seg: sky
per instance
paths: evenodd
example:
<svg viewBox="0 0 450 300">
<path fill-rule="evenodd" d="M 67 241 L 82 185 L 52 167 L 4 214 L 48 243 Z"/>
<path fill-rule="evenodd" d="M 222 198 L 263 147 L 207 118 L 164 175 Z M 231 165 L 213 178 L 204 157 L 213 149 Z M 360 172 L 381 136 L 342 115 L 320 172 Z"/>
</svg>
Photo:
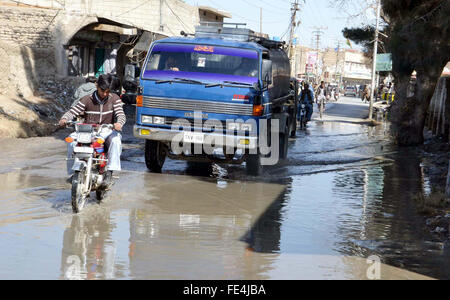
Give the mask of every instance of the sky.
<svg viewBox="0 0 450 300">
<path fill-rule="evenodd" d="M 343 48 L 351 48 L 346 44 L 346 40 L 342 34 L 342 30 L 346 27 L 356 27 L 365 24 L 374 24 L 375 22 L 370 10 L 358 18 L 349 18 L 349 14 L 353 14 L 364 10 L 367 0 L 348 0 L 349 4 L 347 8 L 342 11 L 332 5 L 337 2 L 330 0 L 299 0 L 300 8 L 297 19 L 302 23 L 298 26 L 295 34 L 298 36 L 301 45 L 310 47 L 312 46 L 313 32 L 317 29 L 314 27 L 322 27 L 323 34 L 321 44 L 321 48 L 328 47 L 336 48 L 337 42 L 341 40 Z M 233 15 L 233 19 L 226 19 L 226 22 L 243 23 L 247 23 L 247 27 L 255 31 L 259 31 L 260 8 L 263 7 L 263 32 L 268 33 L 271 38 L 284 36 L 284 40 L 289 37 L 288 27 L 290 22 L 291 12 L 291 3 L 294 0 L 228 0 L 224 1 L 218 0 L 184 0 L 191 5 L 208 6 L 226 11 Z M 358 46 L 352 45 L 353 48 L 359 48 Z"/>
</svg>

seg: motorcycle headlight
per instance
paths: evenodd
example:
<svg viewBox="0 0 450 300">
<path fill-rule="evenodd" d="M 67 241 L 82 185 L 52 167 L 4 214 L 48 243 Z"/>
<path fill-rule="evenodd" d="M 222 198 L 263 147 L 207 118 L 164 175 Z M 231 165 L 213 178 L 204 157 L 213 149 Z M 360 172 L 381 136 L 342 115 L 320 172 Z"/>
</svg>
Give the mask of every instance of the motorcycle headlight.
<svg viewBox="0 0 450 300">
<path fill-rule="evenodd" d="M 307 107 L 306 106 L 305 104 L 301 104 L 303 105 L 301 106 L 303 109 Z"/>
<path fill-rule="evenodd" d="M 78 143 L 87 144 L 92 142 L 92 137 L 91 133 L 82 133 L 84 132 L 77 134 L 77 141 Z"/>
</svg>

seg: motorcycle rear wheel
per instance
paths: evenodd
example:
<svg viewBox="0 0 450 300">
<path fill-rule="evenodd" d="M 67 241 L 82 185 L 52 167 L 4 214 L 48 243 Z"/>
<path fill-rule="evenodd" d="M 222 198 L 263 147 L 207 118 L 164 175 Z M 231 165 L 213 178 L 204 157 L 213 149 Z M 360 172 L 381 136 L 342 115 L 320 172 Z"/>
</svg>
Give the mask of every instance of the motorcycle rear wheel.
<svg viewBox="0 0 450 300">
<path fill-rule="evenodd" d="M 83 209 L 87 201 L 87 195 L 83 194 L 83 188 L 85 184 L 85 180 L 86 178 L 85 174 L 85 170 L 81 171 L 76 171 L 72 179 L 71 201 L 72 205 L 73 213 L 77 214 L 78 213 Z"/>
</svg>

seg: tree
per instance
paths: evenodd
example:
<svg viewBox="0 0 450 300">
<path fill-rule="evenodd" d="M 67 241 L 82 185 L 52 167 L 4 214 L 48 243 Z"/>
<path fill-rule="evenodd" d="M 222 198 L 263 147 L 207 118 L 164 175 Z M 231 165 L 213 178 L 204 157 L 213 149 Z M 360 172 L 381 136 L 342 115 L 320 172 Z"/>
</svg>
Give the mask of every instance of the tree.
<svg viewBox="0 0 450 300">
<path fill-rule="evenodd" d="M 396 95 L 396 99 L 391 110 L 392 133 L 399 145 L 407 146 L 422 144 L 424 140 L 423 133 L 427 111 L 438 80 L 442 74 L 442 70 L 450 59 L 450 1 L 446 0 L 381 0 L 382 6 L 382 17 L 385 22 L 384 32 L 388 38 L 382 36 L 382 41 L 385 46 L 385 51 L 392 53 L 393 63 L 393 71 Z M 364 46 L 367 53 L 372 53 L 371 46 L 374 30 L 373 26 L 364 28 L 353 28 L 344 30 L 344 36 Z M 409 98 L 407 92 L 410 86 L 411 76 L 414 71 L 417 73 L 416 77 L 415 94 Z"/>
<path fill-rule="evenodd" d="M 344 28 L 343 33 L 344 37 L 362 46 L 366 57 L 370 58 L 370 61 L 373 57 L 373 49 L 374 51 L 373 42 L 375 34 L 375 26 L 367 26 L 362 28 Z M 385 35 L 379 35 L 379 42 L 378 53 L 387 53 L 389 48 L 386 48 L 387 43 L 386 34 L 389 27 L 385 27 L 385 29 L 380 31 Z"/>
<path fill-rule="evenodd" d="M 450 59 L 450 1 L 446 0 L 382 0 L 383 10 L 389 17 L 391 21 L 391 29 L 389 43 L 389 47 L 392 53 L 393 63 L 393 73 L 395 81 L 396 100 L 392 106 L 391 115 L 393 133 L 399 145 L 405 146 L 422 144 L 424 140 L 423 133 L 426 116 L 435 88 L 445 66 Z M 415 70 L 417 74 L 414 96 L 409 97 L 407 92 L 410 85 L 411 75 Z"/>
</svg>

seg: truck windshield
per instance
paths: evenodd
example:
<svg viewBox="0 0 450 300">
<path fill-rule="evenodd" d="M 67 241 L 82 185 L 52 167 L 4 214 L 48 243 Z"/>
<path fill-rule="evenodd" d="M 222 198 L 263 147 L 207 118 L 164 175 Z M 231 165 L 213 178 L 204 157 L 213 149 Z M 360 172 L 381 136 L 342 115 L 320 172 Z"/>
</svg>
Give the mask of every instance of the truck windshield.
<svg viewBox="0 0 450 300">
<path fill-rule="evenodd" d="M 182 78 L 194 80 L 199 80 L 211 82 L 221 82 L 228 81 L 252 84 L 258 81 L 259 73 L 259 65 L 258 52 L 254 50 L 226 47 L 199 45 L 161 43 L 154 46 L 146 66 L 144 74 L 144 78 L 151 79 L 169 79 Z"/>
</svg>

